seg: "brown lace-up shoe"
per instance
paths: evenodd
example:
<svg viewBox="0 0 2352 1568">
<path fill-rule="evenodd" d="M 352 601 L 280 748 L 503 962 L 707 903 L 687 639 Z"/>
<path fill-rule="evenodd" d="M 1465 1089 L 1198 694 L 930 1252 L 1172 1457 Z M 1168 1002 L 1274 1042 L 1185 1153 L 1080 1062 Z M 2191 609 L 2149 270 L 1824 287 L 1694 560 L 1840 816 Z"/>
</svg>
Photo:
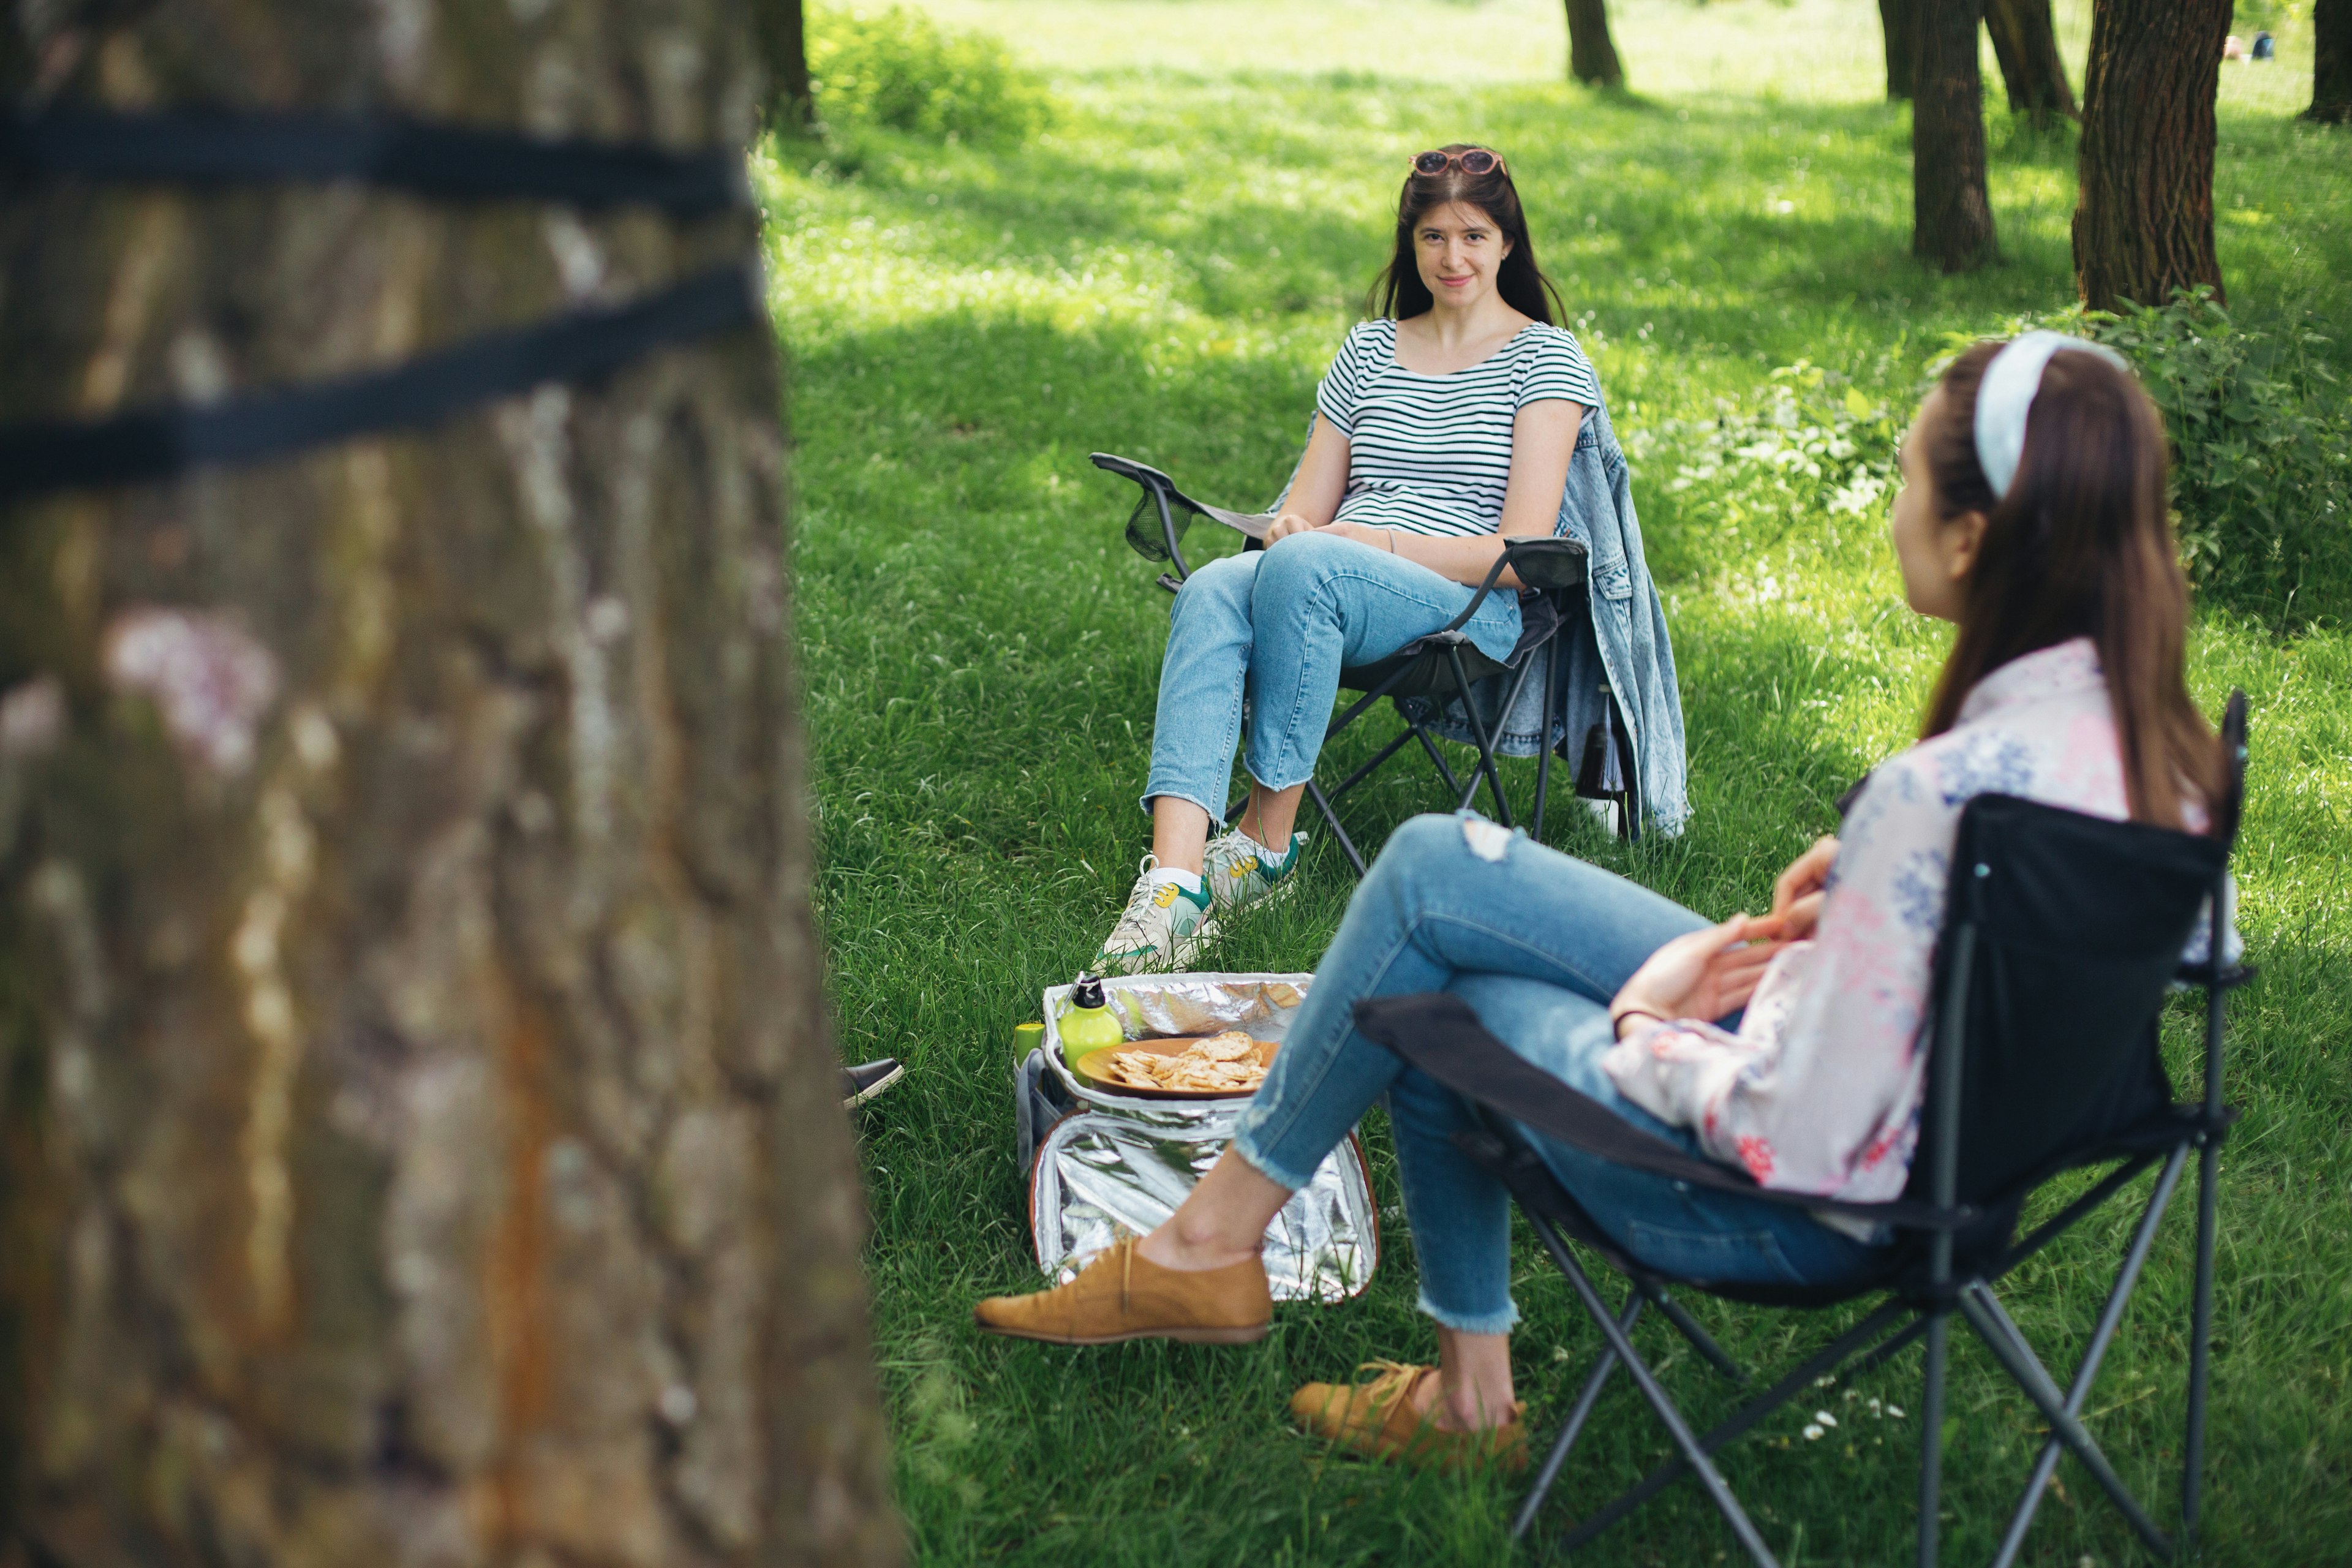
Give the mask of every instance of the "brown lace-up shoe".
<svg viewBox="0 0 2352 1568">
<path fill-rule="evenodd" d="M 1271 1300 L 1263 1263 L 1255 1258 L 1220 1269 L 1197 1271 L 1164 1269 L 1139 1253 L 1135 1237 L 1127 1237 L 1096 1258 L 1070 1282 L 1034 1294 L 984 1299 L 973 1308 L 976 1325 L 988 1332 L 1063 1344 L 1097 1345 L 1154 1337 L 1195 1343 L 1248 1343 L 1265 1338 L 1270 1327 Z"/>
<path fill-rule="evenodd" d="M 1433 1415 L 1416 1409 L 1415 1394 L 1423 1380 L 1438 1377 L 1438 1369 L 1375 1360 L 1359 1368 L 1378 1372 L 1370 1382 L 1353 1384 L 1310 1384 L 1300 1389 L 1290 1401 L 1293 1417 L 1304 1430 L 1360 1455 L 1450 1471 L 1471 1466 L 1492 1465 L 1515 1474 L 1528 1464 L 1523 1401 L 1515 1405 L 1511 1422 L 1479 1431 L 1450 1431 L 1436 1426 Z"/>
</svg>

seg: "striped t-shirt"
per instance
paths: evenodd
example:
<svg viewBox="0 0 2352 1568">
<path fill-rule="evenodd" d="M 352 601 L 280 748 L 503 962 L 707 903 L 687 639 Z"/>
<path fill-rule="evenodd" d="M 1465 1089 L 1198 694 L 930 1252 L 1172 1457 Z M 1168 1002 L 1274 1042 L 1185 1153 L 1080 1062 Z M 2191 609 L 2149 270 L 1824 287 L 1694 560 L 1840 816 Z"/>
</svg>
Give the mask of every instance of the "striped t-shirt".
<svg viewBox="0 0 2352 1568">
<path fill-rule="evenodd" d="M 1508 478 L 1517 412 L 1531 402 L 1562 398 L 1595 409 L 1601 403 L 1596 377 L 1571 333 L 1558 327 L 1532 322 L 1490 357 L 1466 369 L 1437 376 L 1402 369 L 1395 357 L 1396 322 L 1381 318 L 1352 328 L 1318 390 L 1317 410 L 1349 440 L 1349 482 L 1337 519 L 1443 537 L 1492 533 L 1499 528 Z"/>
</svg>

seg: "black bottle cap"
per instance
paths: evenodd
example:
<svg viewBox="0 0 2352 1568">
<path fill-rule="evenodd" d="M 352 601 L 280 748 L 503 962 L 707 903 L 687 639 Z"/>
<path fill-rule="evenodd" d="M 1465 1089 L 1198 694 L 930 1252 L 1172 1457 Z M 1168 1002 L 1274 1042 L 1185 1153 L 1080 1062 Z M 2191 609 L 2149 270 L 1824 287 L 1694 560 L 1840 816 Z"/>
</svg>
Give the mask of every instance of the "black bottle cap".
<svg viewBox="0 0 2352 1568">
<path fill-rule="evenodd" d="M 1103 982 L 1100 977 L 1090 973 L 1082 972 L 1075 978 L 1071 997 L 1074 1005 L 1082 1008 L 1098 1008 L 1107 1005 Z"/>
</svg>

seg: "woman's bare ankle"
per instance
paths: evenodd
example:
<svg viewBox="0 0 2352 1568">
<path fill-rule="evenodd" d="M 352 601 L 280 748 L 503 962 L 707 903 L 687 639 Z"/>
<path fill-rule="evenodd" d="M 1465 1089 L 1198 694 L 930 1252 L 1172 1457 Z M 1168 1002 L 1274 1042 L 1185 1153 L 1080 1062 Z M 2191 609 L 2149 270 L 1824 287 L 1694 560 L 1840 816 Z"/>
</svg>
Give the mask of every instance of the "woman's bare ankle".
<svg viewBox="0 0 2352 1568">
<path fill-rule="evenodd" d="M 1139 1242 L 1138 1251 L 1148 1260 L 1162 1268 L 1177 1271 L 1205 1271 L 1230 1267 L 1259 1257 L 1257 1247 L 1239 1247 L 1213 1238 L 1185 1238 L 1172 1223 L 1161 1226 Z"/>
</svg>

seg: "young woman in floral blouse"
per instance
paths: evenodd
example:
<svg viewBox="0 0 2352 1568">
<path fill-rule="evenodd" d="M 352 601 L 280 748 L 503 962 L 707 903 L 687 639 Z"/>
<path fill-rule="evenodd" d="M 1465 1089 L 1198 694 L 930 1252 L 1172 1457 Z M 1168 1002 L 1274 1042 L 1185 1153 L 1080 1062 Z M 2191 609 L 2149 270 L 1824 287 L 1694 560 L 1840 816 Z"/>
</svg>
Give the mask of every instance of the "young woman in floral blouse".
<svg viewBox="0 0 2352 1568">
<path fill-rule="evenodd" d="M 1265 1226 L 1372 1102 L 1387 1096 L 1426 1311 L 1439 1323 L 1439 1367 L 1391 1367 L 1365 1385 L 1309 1384 L 1293 1402 L 1300 1423 L 1354 1448 L 1445 1463 L 1482 1451 L 1524 1461 L 1507 1339 L 1513 1323 L 1506 1191 L 1451 1143 L 1464 1114 L 1451 1096 L 1352 1030 L 1350 1006 L 1364 996 L 1453 990 L 1516 1052 L 1650 1131 L 1748 1171 L 1764 1186 L 1866 1201 L 1895 1198 L 1906 1184 L 1924 1090 L 1919 1037 L 1958 819 L 1973 795 L 2000 792 L 2102 816 L 2198 829 L 2221 760 L 2183 676 L 2188 597 L 2167 519 L 2164 435 L 2153 405 L 2114 355 L 2071 339 L 2037 333 L 1964 353 L 1921 406 L 1906 443 L 1891 532 L 1910 606 L 1959 627 L 1916 746 L 1880 764 L 1854 801 L 1840 838 L 1823 838 L 1780 874 L 1770 915 L 1713 923 L 1624 879 L 1469 816 L 1423 817 L 1396 833 L 1358 894 L 1231 1149 L 1169 1221 L 1051 1291 L 979 1303 L 982 1329 L 1076 1344 L 1152 1336 L 1232 1343 L 1262 1336 L 1271 1314 L 1258 1249 Z M 1539 1153 L 1619 1247 L 1655 1268 L 1723 1280 L 1829 1283 L 1874 1268 L 1877 1236 L 1736 1195 L 1693 1191 L 1536 1137 Z"/>
</svg>

